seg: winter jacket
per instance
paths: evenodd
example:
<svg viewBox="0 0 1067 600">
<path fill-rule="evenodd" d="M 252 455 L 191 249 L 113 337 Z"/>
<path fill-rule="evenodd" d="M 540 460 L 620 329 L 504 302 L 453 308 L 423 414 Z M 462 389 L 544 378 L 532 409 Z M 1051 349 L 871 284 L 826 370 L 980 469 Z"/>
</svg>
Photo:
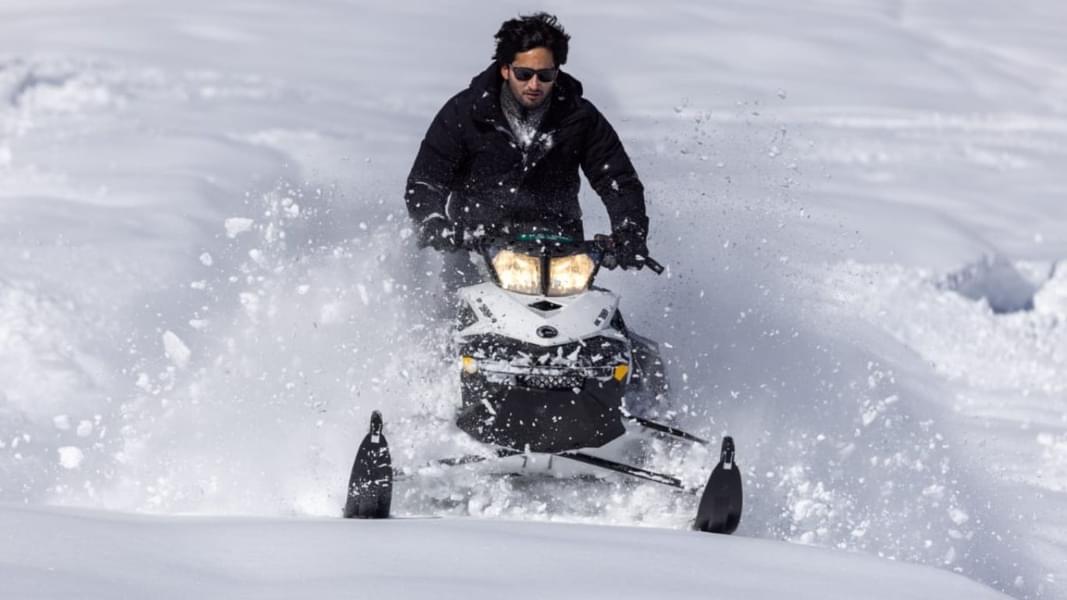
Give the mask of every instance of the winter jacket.
<svg viewBox="0 0 1067 600">
<path fill-rule="evenodd" d="M 472 80 L 469 88 L 452 97 L 436 115 L 423 141 L 407 181 L 406 206 L 416 225 L 436 215 L 444 215 L 471 231 L 482 225 L 487 231 L 498 231 L 509 226 L 545 226 L 578 238 L 584 237 L 578 195 L 580 183 L 579 166 L 605 205 L 614 231 L 626 225 L 637 229 L 643 239 L 647 223 L 642 185 L 614 129 L 592 103 L 582 97 L 582 84 L 561 71 L 552 90 L 552 97 L 538 135 L 528 147 L 521 148 L 500 108 L 500 91 L 503 80 L 495 63 Z"/>
</svg>

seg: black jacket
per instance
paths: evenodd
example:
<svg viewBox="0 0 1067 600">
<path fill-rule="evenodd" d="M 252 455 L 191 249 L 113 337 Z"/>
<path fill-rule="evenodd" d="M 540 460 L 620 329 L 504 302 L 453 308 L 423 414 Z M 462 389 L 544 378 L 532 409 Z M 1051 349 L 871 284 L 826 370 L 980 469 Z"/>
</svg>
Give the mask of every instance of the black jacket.
<svg viewBox="0 0 1067 600">
<path fill-rule="evenodd" d="M 499 95 L 503 81 L 495 64 L 473 79 L 469 88 L 452 97 L 437 114 L 423 140 L 407 182 L 406 204 L 410 215 L 417 224 L 435 215 L 444 215 L 470 229 L 480 225 L 491 231 L 514 224 L 547 226 L 576 237 L 583 237 L 579 199 L 579 165 L 604 203 L 614 230 L 627 220 L 643 234 L 648 229 L 642 185 L 615 131 L 593 104 L 583 98 L 581 83 L 561 71 L 552 92 L 553 96 L 536 140 L 526 150 L 521 149 L 500 107 Z"/>
</svg>

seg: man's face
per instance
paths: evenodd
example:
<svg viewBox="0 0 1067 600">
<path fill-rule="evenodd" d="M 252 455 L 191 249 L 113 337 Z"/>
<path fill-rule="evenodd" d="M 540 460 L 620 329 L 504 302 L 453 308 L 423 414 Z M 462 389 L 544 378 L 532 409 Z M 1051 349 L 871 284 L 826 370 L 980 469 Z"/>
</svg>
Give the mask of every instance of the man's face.
<svg viewBox="0 0 1067 600">
<path fill-rule="evenodd" d="M 535 75 L 526 81 L 520 81 L 515 76 L 513 67 L 533 69 L 533 70 L 552 69 L 556 67 L 553 54 L 548 48 L 539 47 L 516 54 L 511 64 L 501 66 L 500 71 L 513 96 L 527 109 L 536 108 L 545 102 L 552 90 L 555 82 L 542 82 L 539 77 Z"/>
</svg>

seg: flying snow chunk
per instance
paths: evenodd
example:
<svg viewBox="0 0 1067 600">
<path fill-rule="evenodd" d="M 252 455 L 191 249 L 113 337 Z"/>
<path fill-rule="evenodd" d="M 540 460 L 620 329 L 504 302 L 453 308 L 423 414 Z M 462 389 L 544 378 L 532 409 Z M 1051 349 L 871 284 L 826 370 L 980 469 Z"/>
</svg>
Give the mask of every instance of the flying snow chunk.
<svg viewBox="0 0 1067 600">
<path fill-rule="evenodd" d="M 174 333 L 168 330 L 163 335 L 163 341 L 165 354 L 178 368 L 183 368 L 187 366 L 191 355 L 191 351 L 181 339 Z"/>
<path fill-rule="evenodd" d="M 259 311 L 259 304 L 260 306 L 259 298 L 255 293 L 249 292 L 241 292 L 239 295 L 239 301 L 250 318 L 256 318 Z"/>
<path fill-rule="evenodd" d="M 71 470 L 79 468 L 84 458 L 84 454 L 79 448 L 71 446 L 57 448 L 60 459 L 60 465 L 66 469 Z"/>
<path fill-rule="evenodd" d="M 253 219 L 248 218 L 232 217 L 225 220 L 224 224 L 226 231 L 228 237 L 232 239 L 243 233 L 249 231 L 254 223 Z"/>
<path fill-rule="evenodd" d="M 83 420 L 79 422 L 76 431 L 76 433 L 78 436 L 83 438 L 88 437 L 92 434 L 93 430 L 93 423 L 87 420 Z"/>
<path fill-rule="evenodd" d="M 71 424 L 70 420 L 68 416 L 64 414 L 58 415 L 53 418 L 53 424 L 55 428 L 62 431 L 66 431 L 71 428 Z"/>
<path fill-rule="evenodd" d="M 199 259 L 201 263 L 205 266 L 209 267 L 213 265 L 213 258 L 211 254 L 207 252 L 205 252 L 200 255 Z M 226 229 L 229 235 L 229 228 Z"/>
<path fill-rule="evenodd" d="M 950 508 L 948 512 L 951 520 L 957 525 L 962 525 L 966 523 L 970 518 L 968 514 L 962 510 L 958 508 Z"/>
</svg>

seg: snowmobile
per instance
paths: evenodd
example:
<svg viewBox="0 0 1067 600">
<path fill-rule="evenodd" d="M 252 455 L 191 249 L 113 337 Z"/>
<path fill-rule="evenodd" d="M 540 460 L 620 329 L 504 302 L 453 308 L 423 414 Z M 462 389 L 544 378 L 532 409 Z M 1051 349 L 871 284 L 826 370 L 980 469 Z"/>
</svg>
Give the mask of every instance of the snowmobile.
<svg viewBox="0 0 1067 600">
<path fill-rule="evenodd" d="M 493 460 L 510 461 L 520 473 L 535 464 L 559 473 L 570 472 L 562 466 L 578 464 L 605 473 L 613 472 L 701 495 L 693 529 L 728 534 L 736 531 L 742 511 L 742 485 L 732 437 L 723 437 L 718 461 L 702 489 L 688 489 L 679 478 L 617 460 L 604 450 L 617 446 L 636 430 L 691 444 L 709 444 L 697 435 L 633 414 L 631 407 L 646 405 L 665 391 L 665 377 L 656 344 L 628 330 L 619 308 L 619 295 L 592 284 L 600 268 L 616 268 L 612 239 L 601 235 L 587 242 L 560 235 L 534 232 L 505 238 L 480 237 L 468 241 L 464 247 L 481 258 L 486 281 L 458 289 L 458 307 L 454 334 L 462 396 L 454 421 L 460 430 L 492 449 L 490 453 L 441 459 L 434 464 L 453 466 Z M 395 475 L 404 472 L 393 467 L 381 414 L 374 411 L 351 470 L 344 518 L 388 518 Z M 648 256 L 642 265 L 662 274 L 664 267 Z"/>
</svg>

